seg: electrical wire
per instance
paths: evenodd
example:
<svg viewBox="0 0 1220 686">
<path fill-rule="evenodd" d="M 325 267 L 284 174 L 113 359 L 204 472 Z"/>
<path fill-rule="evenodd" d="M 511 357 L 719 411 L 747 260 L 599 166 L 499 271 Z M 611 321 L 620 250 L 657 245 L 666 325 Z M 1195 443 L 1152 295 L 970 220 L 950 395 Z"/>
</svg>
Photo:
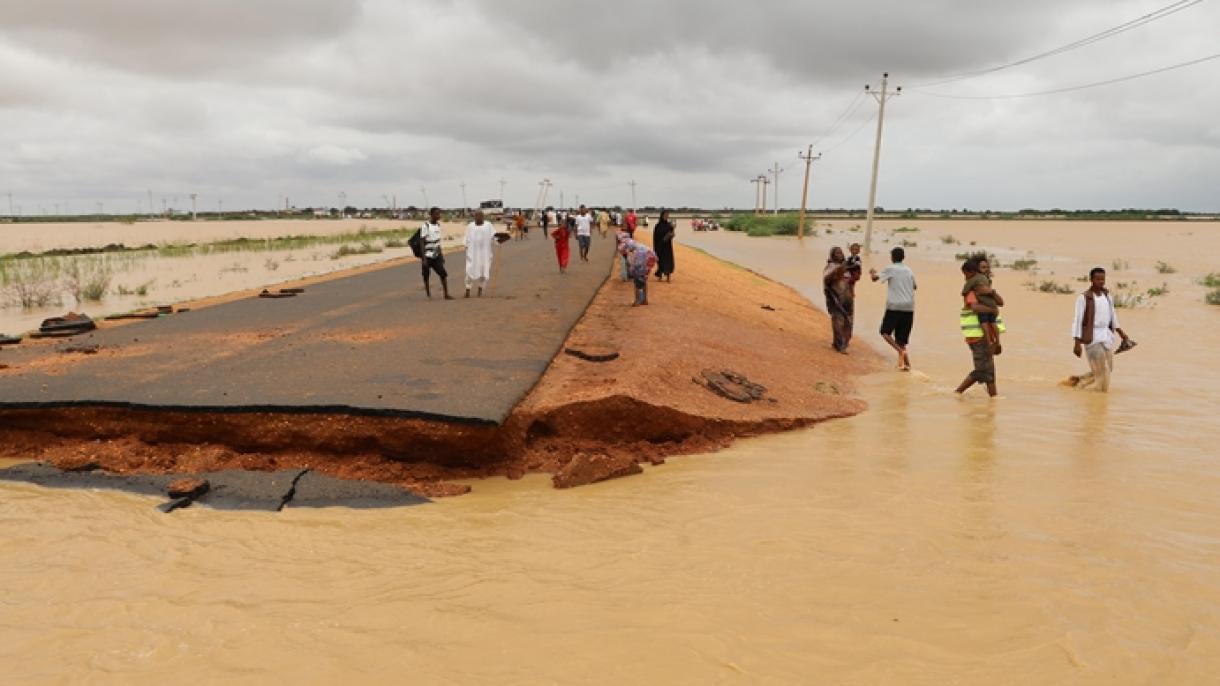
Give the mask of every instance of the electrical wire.
<svg viewBox="0 0 1220 686">
<path fill-rule="evenodd" d="M 864 96 L 864 92 L 860 90 L 844 110 L 834 121 L 830 127 L 815 141 L 812 144 L 814 147 L 831 136 L 835 130 L 853 116 L 860 105 Z"/>
<path fill-rule="evenodd" d="M 1078 49 L 1167 17 L 1199 4 L 1205 0 L 1177 0 L 1177 1 L 1140 17 L 1062 46 L 1011 62 L 979 70 L 942 78 L 908 87 L 912 89 L 916 89 L 963 80 L 1011 68 Z"/>
<path fill-rule="evenodd" d="M 1012 99 L 1058 94 L 1108 85 L 1150 76 L 1198 64 L 1212 60 L 1220 59 L 1220 52 L 1200 58 L 1138 73 L 1096 82 L 1042 91 L 1014 94 L 992 95 L 958 95 L 919 91 L 915 93 L 922 95 L 941 98 L 971 100 Z"/>
<path fill-rule="evenodd" d="M 851 140 L 862 130 L 869 124 L 873 122 L 878 117 L 876 112 L 872 116 L 861 122 L 859 126 L 855 129 L 846 137 L 834 145 L 824 150 L 822 153 L 824 155 L 829 153 Z"/>
</svg>

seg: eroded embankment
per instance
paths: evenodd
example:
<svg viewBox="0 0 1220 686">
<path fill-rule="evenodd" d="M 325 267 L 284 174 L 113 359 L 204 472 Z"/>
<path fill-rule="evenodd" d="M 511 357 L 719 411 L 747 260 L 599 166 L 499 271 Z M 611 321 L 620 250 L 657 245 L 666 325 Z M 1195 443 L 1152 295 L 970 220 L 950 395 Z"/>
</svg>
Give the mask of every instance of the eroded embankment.
<svg viewBox="0 0 1220 686">
<path fill-rule="evenodd" d="M 651 283 L 650 306 L 630 308 L 631 286 L 612 276 L 569 336 L 568 347 L 616 351 L 618 358 L 599 363 L 560 353 L 537 385 L 500 427 L 410 419 L 344 415 L 179 412 L 110 408 L 68 408 L 0 411 L 0 457 L 45 460 L 63 468 L 92 463 L 119 474 L 308 468 L 331 476 L 393 482 L 425 495 L 453 495 L 470 490 L 461 480 L 500 475 L 517 478 L 529 472 L 558 473 L 557 485 L 575 484 L 599 473 L 628 473 L 637 462 L 658 463 L 668 456 L 719 449 L 738 437 L 791 429 L 862 411 L 863 402 L 850 396 L 855 376 L 876 367 L 878 356 L 862 346 L 849 357 L 831 351 L 827 318 L 790 289 L 692 250 L 678 248 L 679 270 L 673 283 Z M 733 371 L 766 388 L 753 403 L 736 402 L 709 391 L 704 372 Z"/>
</svg>

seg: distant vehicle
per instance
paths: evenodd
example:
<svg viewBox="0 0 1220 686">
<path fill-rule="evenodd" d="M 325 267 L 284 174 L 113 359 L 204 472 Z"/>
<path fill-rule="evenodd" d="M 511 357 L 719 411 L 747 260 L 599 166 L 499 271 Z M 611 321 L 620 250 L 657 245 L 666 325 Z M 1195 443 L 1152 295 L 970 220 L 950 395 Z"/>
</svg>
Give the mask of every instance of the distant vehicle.
<svg viewBox="0 0 1220 686">
<path fill-rule="evenodd" d="M 479 208 L 488 219 L 495 219 L 505 215 L 505 209 L 502 200 L 487 200 L 481 202 Z"/>
</svg>

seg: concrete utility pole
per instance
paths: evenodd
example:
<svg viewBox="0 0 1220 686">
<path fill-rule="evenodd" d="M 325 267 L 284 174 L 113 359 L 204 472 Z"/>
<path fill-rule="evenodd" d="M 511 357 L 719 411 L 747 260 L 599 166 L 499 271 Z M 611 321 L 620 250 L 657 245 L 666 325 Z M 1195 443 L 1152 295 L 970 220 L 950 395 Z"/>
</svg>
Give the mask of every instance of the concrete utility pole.
<svg viewBox="0 0 1220 686">
<path fill-rule="evenodd" d="M 638 183 L 634 180 L 627 182 L 631 189 L 632 197 L 632 201 L 631 208 L 633 212 L 637 209 L 636 206 L 636 188 Z"/>
<path fill-rule="evenodd" d="M 155 208 L 153 200 L 153 195 L 151 189 L 147 189 L 148 198 L 149 212 L 151 216 L 155 214 Z"/>
<path fill-rule="evenodd" d="M 765 193 L 763 184 L 766 177 L 763 175 L 759 175 L 750 180 L 755 186 L 755 199 L 754 214 L 757 215 L 761 213 L 765 203 L 764 193 Z"/>
<path fill-rule="evenodd" d="M 803 242 L 810 176 L 812 162 L 819 160 L 822 154 L 812 155 L 812 144 L 810 144 L 806 153 L 798 152 L 798 159 L 804 160 L 805 164 L 805 169 L 804 182 L 800 210 L 798 228 L 798 241 Z"/>
<path fill-rule="evenodd" d="M 537 208 L 540 210 L 545 206 L 546 199 L 553 184 L 549 179 L 544 179 L 540 183 L 541 189 Z"/>
<path fill-rule="evenodd" d="M 345 215 L 345 211 L 346 201 L 347 195 L 345 191 L 339 191 L 338 197 L 340 202 L 339 213 L 339 217 L 344 219 Z"/>
<path fill-rule="evenodd" d="M 421 186 L 420 191 L 423 197 L 424 201 L 424 206 L 425 212 L 430 211 L 430 206 L 426 188 L 427 187 Z"/>
<path fill-rule="evenodd" d="M 774 203 L 773 214 L 778 214 L 779 205 L 778 200 L 778 180 L 779 176 L 784 170 L 779 166 L 777 161 L 769 172 L 773 175 L 773 185 Z"/>
<path fill-rule="evenodd" d="M 499 179 L 500 187 L 500 199 L 503 204 L 505 197 L 505 188 L 507 181 L 503 178 Z"/>
<path fill-rule="evenodd" d="M 467 201 L 466 187 L 466 183 L 464 181 L 459 184 L 462 192 L 463 216 L 466 216 L 469 205 Z"/>
<path fill-rule="evenodd" d="M 197 220 L 197 197 L 198 197 L 196 193 L 191 193 L 190 195 L 192 202 L 192 219 L 193 221 Z"/>
<path fill-rule="evenodd" d="M 867 209 L 864 251 L 867 255 L 871 249 L 871 238 L 873 223 L 877 182 L 882 135 L 886 102 L 889 97 L 901 95 L 901 86 L 892 92 L 887 90 L 888 80 L 888 71 L 882 77 L 880 92 L 872 91 L 869 85 L 865 85 L 865 91 L 874 97 L 879 103 L 879 108 L 869 196 Z"/>
<path fill-rule="evenodd" d="M 771 182 L 769 178 L 764 174 L 759 176 L 759 180 L 762 185 L 760 213 L 765 215 L 766 211 L 766 203 L 767 187 Z"/>
</svg>

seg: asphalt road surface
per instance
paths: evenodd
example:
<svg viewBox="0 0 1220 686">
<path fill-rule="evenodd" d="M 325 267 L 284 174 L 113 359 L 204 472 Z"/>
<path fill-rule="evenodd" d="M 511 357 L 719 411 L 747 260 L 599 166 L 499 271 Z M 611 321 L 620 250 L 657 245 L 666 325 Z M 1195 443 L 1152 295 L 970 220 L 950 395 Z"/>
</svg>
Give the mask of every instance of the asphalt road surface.
<svg viewBox="0 0 1220 686">
<path fill-rule="evenodd" d="M 615 239 L 594 236 L 590 263 L 579 262 L 575 238 L 568 273 L 559 274 L 552 241 L 536 235 L 528 241 L 511 241 L 499 247 L 490 296 L 463 299 L 464 253 L 448 255 L 452 301 L 441 300 L 438 278 L 433 274 L 433 300 L 426 299 L 417 262 L 309 285 L 303 294 L 285 299 L 248 298 L 167 317 L 101 329 L 48 346 L 23 344 L 0 352 L 0 407 L 25 408 L 83 405 L 218 411 L 328 412 L 416 417 L 487 424 L 502 422 L 518 401 L 534 386 L 610 272 Z M 98 345 L 94 354 L 64 350 Z"/>
</svg>

